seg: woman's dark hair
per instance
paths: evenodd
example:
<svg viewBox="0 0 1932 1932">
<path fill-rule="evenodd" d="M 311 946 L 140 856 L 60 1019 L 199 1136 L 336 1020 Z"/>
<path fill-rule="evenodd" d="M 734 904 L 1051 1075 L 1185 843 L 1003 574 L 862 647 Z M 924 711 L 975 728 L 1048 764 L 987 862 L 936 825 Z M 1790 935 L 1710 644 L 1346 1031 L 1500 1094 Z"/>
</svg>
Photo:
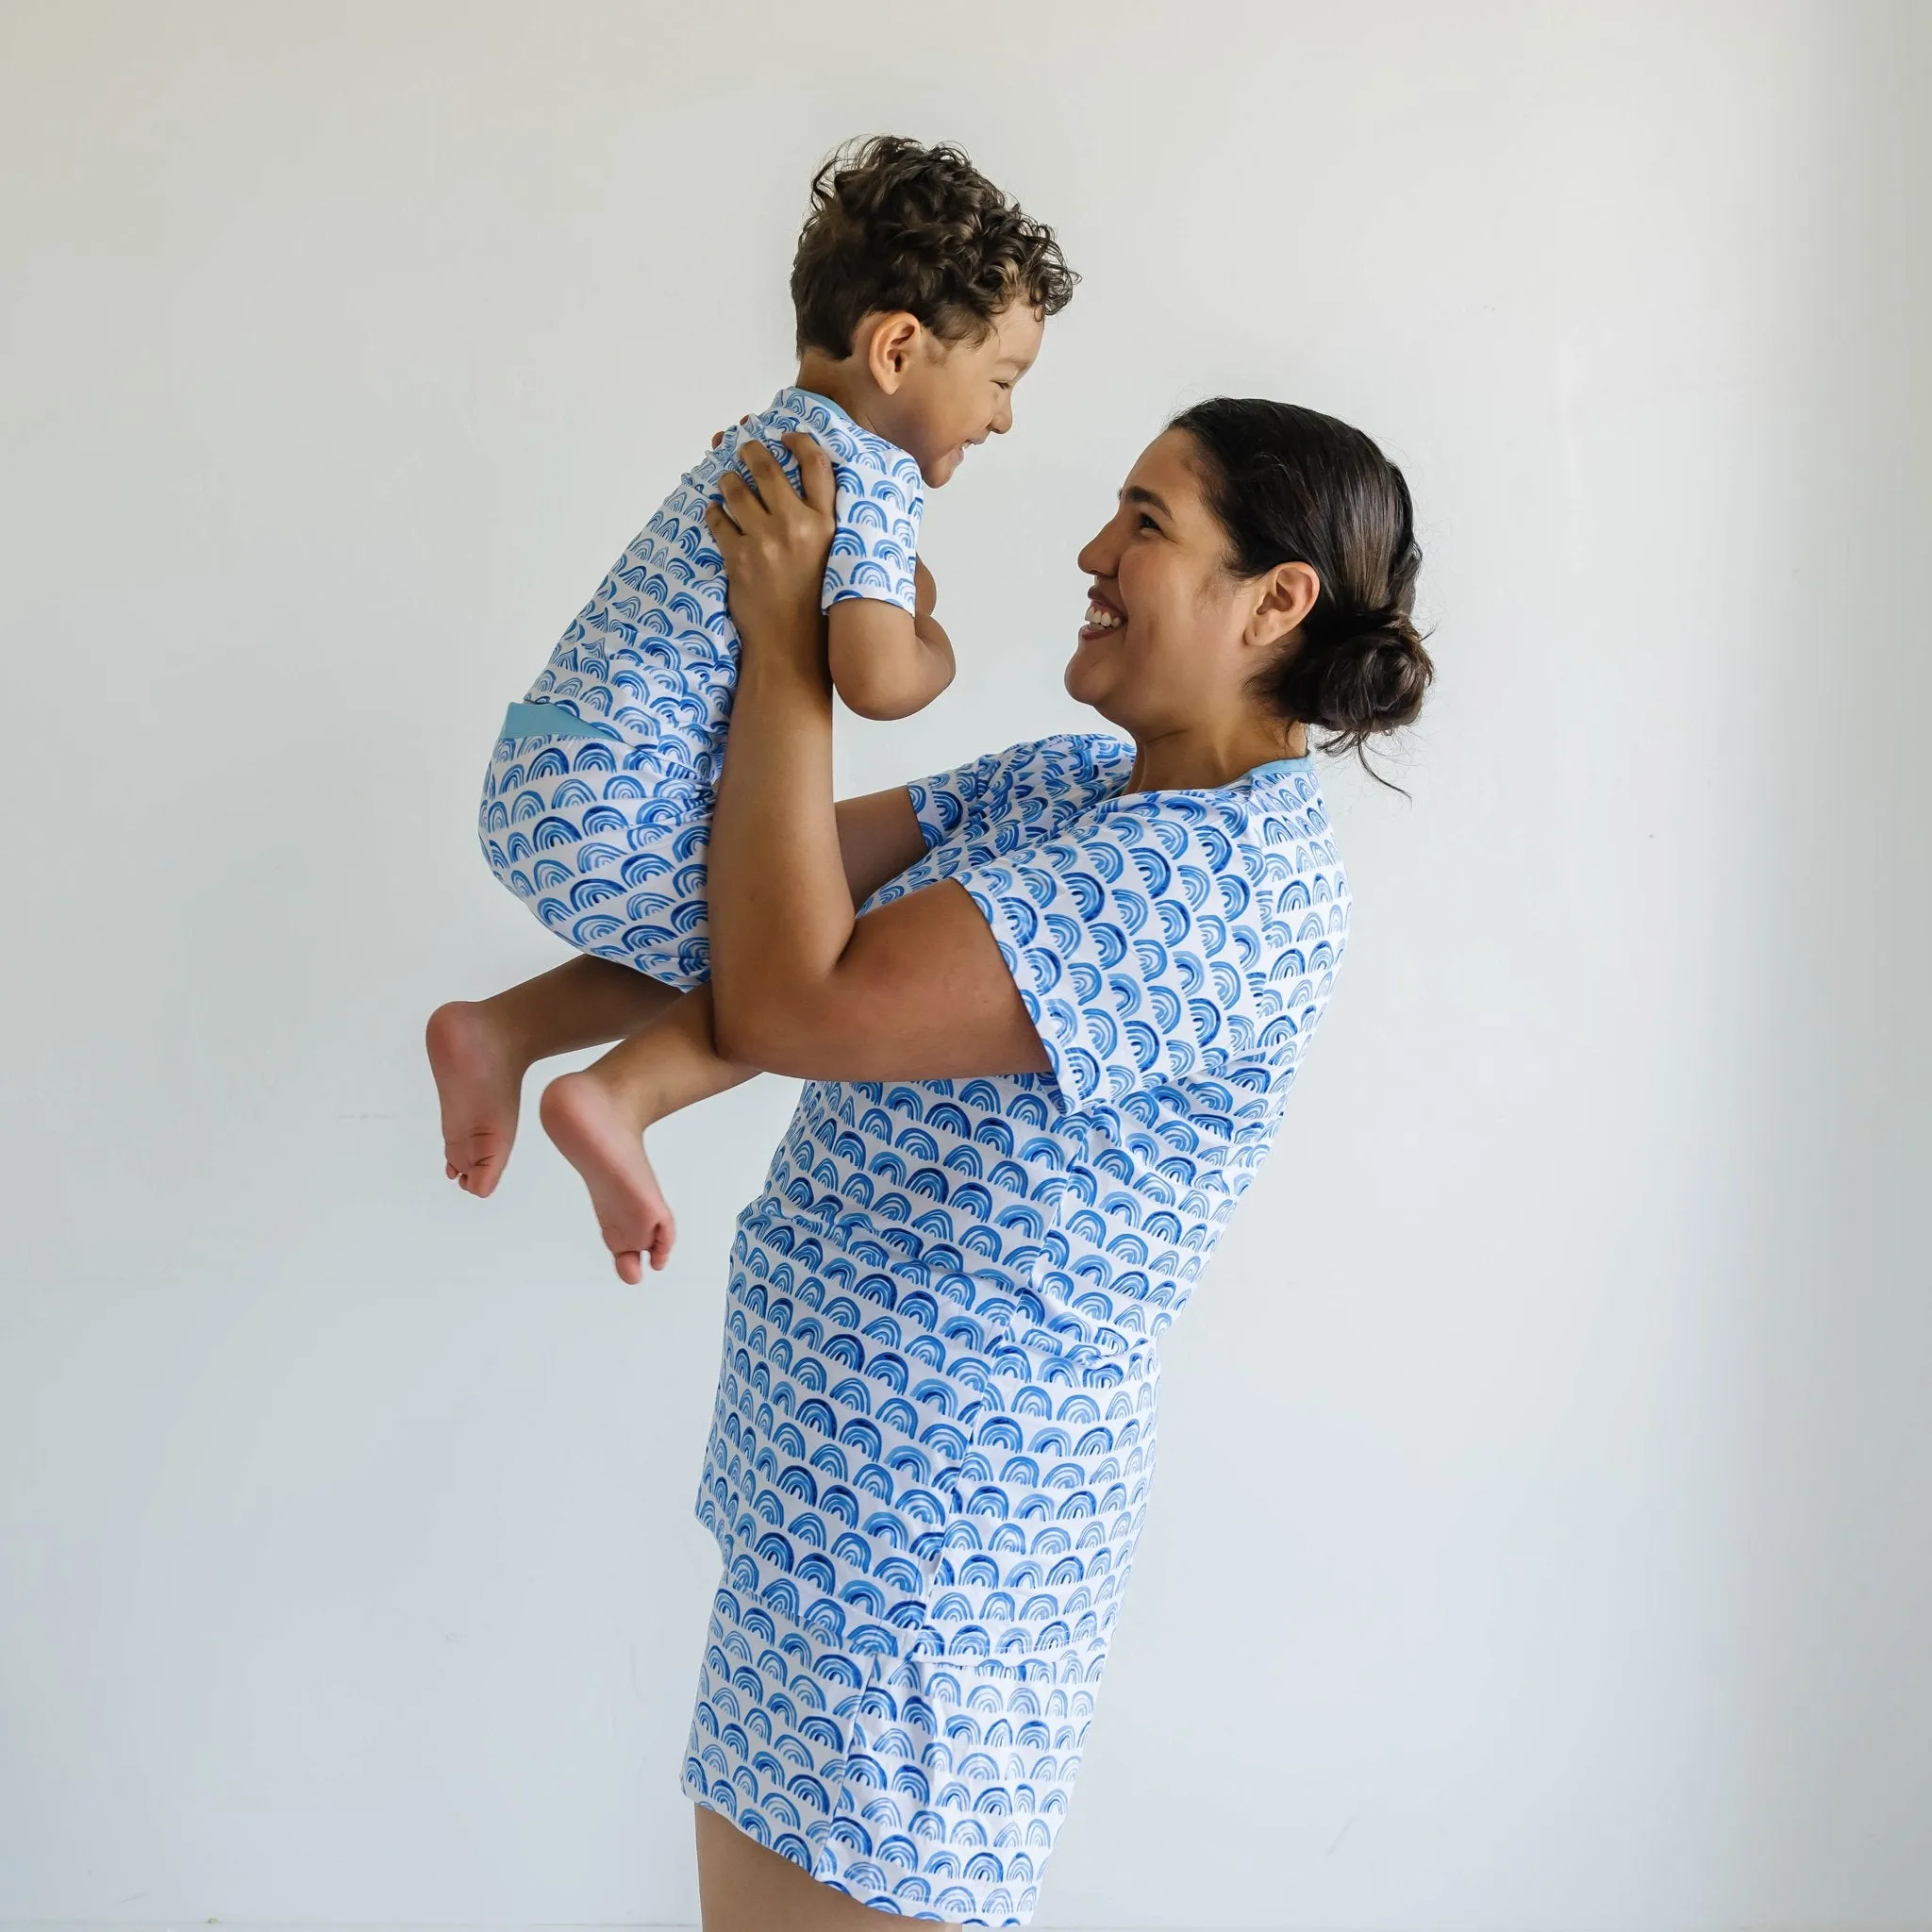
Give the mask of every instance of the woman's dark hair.
<svg viewBox="0 0 1932 1932">
<path fill-rule="evenodd" d="M 1210 508 L 1228 535 L 1230 568 L 1241 577 L 1256 577 L 1286 562 L 1307 563 L 1320 578 L 1320 596 L 1300 627 L 1299 642 L 1257 676 L 1256 691 L 1281 717 L 1328 732 L 1324 751 L 1355 751 L 1367 768 L 1366 745 L 1371 737 L 1407 725 L 1419 714 L 1434 668 L 1410 617 L 1421 559 L 1407 483 L 1370 438 L 1348 425 L 1307 408 L 1267 400 L 1217 397 L 1186 409 L 1173 420 L 1194 441 Z"/>
<path fill-rule="evenodd" d="M 800 235 L 791 278 L 800 353 L 813 347 L 841 358 L 851 354 L 854 329 L 868 313 L 908 311 L 944 341 L 983 338 L 997 314 L 1017 299 L 1047 317 L 1065 308 L 1077 278 L 1064 262 L 1053 230 L 1024 214 L 953 145 L 924 146 L 902 137 L 881 135 L 839 151 L 822 166 L 811 186 L 811 208 Z"/>
</svg>

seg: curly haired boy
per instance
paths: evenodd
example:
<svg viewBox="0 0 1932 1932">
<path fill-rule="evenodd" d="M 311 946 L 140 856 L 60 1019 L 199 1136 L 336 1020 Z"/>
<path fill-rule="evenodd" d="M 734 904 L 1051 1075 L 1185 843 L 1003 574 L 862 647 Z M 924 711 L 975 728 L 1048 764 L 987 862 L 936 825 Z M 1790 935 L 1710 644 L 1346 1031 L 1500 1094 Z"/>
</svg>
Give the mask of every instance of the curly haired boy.
<svg viewBox="0 0 1932 1932">
<path fill-rule="evenodd" d="M 809 433 L 830 452 L 837 482 L 836 527 L 822 593 L 832 681 L 849 708 L 870 718 L 902 718 L 924 707 L 951 682 L 955 661 L 917 546 L 925 488 L 944 485 L 972 447 L 1012 426 L 1011 392 L 1038 355 L 1045 320 L 1066 307 L 1074 284 L 1050 228 L 1026 217 L 956 148 L 881 135 L 836 156 L 818 172 L 791 274 L 799 358 L 795 379 L 687 472 L 564 634 L 525 698 L 509 707 L 485 782 L 478 831 L 491 872 L 579 957 L 483 1001 L 444 1004 L 429 1019 L 426 1046 L 439 1091 L 447 1174 L 478 1197 L 494 1191 L 513 1145 L 525 1073 L 541 1058 L 617 1039 L 601 1060 L 547 1086 L 540 1113 L 546 1131 L 586 1181 L 606 1243 L 625 1281 L 665 1264 L 675 1229 L 641 1142 L 654 1121 L 751 1076 L 714 1052 L 708 979 L 705 850 L 739 662 L 720 558 L 704 518 L 746 439 L 762 441 L 797 478 L 784 436 Z M 841 825 L 849 858 L 866 825 L 858 813 Z"/>
</svg>

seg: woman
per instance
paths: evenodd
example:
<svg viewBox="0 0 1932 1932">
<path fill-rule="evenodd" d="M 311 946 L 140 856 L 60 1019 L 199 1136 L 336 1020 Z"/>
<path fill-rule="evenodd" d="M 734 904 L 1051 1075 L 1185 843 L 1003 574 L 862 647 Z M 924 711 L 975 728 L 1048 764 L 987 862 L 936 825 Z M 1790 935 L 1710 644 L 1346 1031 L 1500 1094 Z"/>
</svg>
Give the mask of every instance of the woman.
<svg viewBox="0 0 1932 1932">
<path fill-rule="evenodd" d="M 1065 685 L 1134 741 L 1060 736 L 836 809 L 832 795 L 832 716 L 817 600 L 834 499 L 825 458 L 801 439 L 802 499 L 759 446 L 711 517 L 744 650 L 709 853 L 715 1029 L 725 1056 L 809 1081 L 759 1198 L 739 1218 L 715 1422 L 698 1506 L 724 1554 L 684 1779 L 697 1809 L 707 1932 L 869 1926 L 882 1911 L 962 1924 L 1025 1924 L 1078 1763 L 1152 1472 L 1158 1338 L 1178 1310 L 1269 1142 L 1346 938 L 1349 897 L 1306 743 L 1309 726 L 1353 747 L 1417 714 L 1431 671 L 1409 618 L 1419 560 L 1407 486 L 1368 438 L 1328 418 L 1269 402 L 1221 400 L 1186 411 L 1135 463 L 1110 521 L 1079 556 L 1092 590 Z"/>
</svg>

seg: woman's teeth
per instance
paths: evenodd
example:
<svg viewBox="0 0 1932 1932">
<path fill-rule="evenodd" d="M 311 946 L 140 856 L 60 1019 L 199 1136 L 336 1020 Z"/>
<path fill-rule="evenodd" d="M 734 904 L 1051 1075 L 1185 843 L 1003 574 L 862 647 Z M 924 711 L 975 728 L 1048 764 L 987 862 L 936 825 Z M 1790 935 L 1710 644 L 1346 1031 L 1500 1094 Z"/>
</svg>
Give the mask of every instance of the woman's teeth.
<svg viewBox="0 0 1932 1932">
<path fill-rule="evenodd" d="M 1088 607 L 1085 619 L 1085 627 L 1091 630 L 1112 630 L 1121 627 L 1124 622 L 1124 617 L 1096 602 Z"/>
</svg>

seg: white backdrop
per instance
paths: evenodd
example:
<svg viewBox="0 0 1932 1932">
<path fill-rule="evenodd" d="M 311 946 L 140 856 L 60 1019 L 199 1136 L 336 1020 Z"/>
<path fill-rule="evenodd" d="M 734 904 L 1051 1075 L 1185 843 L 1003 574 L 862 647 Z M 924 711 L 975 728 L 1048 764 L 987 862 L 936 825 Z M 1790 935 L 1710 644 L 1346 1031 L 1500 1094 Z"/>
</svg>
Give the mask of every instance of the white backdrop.
<svg viewBox="0 0 1932 1932">
<path fill-rule="evenodd" d="M 714 1557 L 688 1514 L 713 1383 L 727 1231 L 782 1124 L 790 1091 L 764 1081 L 659 1136 L 683 1238 L 672 1270 L 633 1292 L 607 1269 L 575 1179 L 534 1133 L 487 1207 L 443 1183 L 421 1020 L 561 955 L 486 875 L 470 825 L 499 711 L 707 434 L 788 376 L 785 272 L 810 168 L 840 137 L 884 128 L 954 139 L 1060 232 L 1085 284 L 1019 397 L 1019 428 L 930 506 L 927 544 L 963 674 L 916 722 L 841 729 L 855 788 L 1081 721 L 1058 684 L 1083 599 L 1073 556 L 1167 411 L 1217 389 L 1297 398 L 1360 423 L 1407 466 L 1421 507 L 1441 688 L 1403 764 L 1412 807 L 1340 771 L 1330 785 L 1359 905 L 1352 958 L 1277 1150 L 1171 1349 L 1160 1481 L 1087 1773 L 1047 1888 L 1047 1924 L 1573 1932 L 1932 1924 L 1931 1269 L 1909 1200 L 1927 1161 L 1925 630 L 1928 10 L 1831 4 L 981 5 L 968 9 L 636 5 L 88 5 L 0 11 L 0 613 L 6 656 L 5 1285 L 0 1294 L 0 1919 L 538 1923 L 694 1918 L 679 1761 Z M 1226 1614 L 1220 1552 L 1268 1524 L 1270 1591 Z"/>
</svg>

